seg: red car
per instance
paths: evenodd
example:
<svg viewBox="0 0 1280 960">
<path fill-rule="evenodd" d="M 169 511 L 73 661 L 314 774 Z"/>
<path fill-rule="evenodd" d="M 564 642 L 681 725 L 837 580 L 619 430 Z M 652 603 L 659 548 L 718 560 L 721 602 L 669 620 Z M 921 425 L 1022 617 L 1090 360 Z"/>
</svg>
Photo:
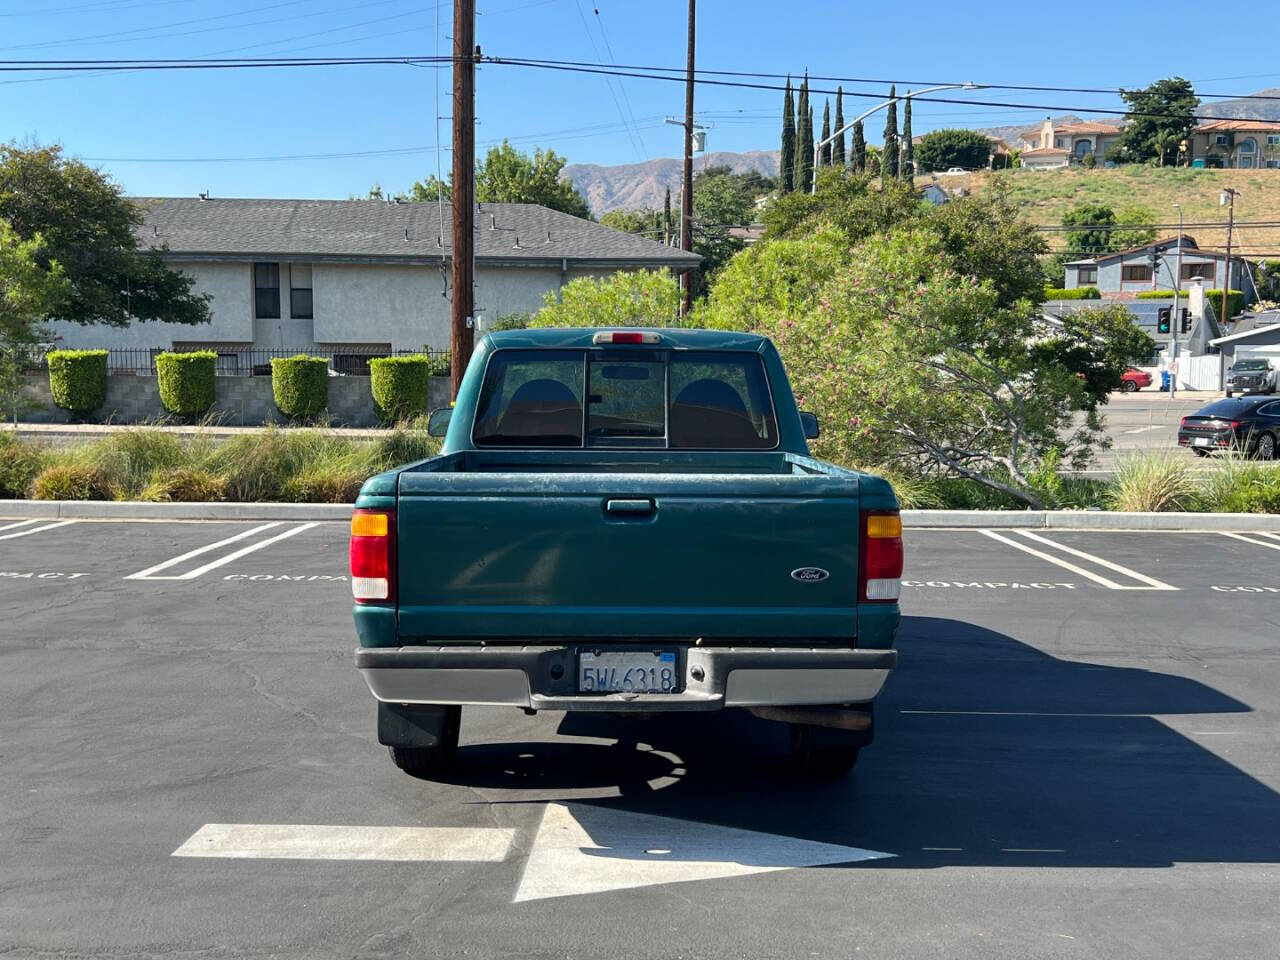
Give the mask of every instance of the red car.
<svg viewBox="0 0 1280 960">
<path fill-rule="evenodd" d="M 1151 385 L 1153 380 L 1149 373 L 1134 367 L 1129 367 L 1122 376 L 1120 388 L 1122 392 L 1129 393 Z"/>
</svg>

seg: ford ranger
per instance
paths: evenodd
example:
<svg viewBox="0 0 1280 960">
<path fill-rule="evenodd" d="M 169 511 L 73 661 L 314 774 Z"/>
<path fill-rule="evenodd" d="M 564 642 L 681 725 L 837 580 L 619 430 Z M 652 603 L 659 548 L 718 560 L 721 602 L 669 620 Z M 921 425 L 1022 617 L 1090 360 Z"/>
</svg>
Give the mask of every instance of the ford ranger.
<svg viewBox="0 0 1280 960">
<path fill-rule="evenodd" d="M 350 559 L 359 670 L 377 701 L 378 735 L 398 767 L 421 778 L 442 775 L 454 760 L 463 705 L 505 705 L 535 711 L 600 711 L 616 714 L 689 713 L 739 708 L 789 725 L 792 757 L 804 773 L 835 774 L 846 772 L 874 735 L 873 701 L 894 666 L 903 552 L 898 502 L 887 481 L 813 459 L 806 441 L 818 435 L 817 417 L 798 410 L 778 352 L 764 336 L 705 330 L 545 330 L 496 331 L 479 340 L 452 410 L 433 414 L 433 433 L 447 428 L 440 455 L 374 476 L 362 488 L 351 523 Z"/>
</svg>

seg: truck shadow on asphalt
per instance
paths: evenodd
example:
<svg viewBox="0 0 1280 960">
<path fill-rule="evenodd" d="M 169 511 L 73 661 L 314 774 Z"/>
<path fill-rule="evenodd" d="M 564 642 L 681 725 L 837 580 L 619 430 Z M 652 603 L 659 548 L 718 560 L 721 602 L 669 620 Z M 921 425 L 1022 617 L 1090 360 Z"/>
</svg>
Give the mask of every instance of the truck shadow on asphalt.
<svg viewBox="0 0 1280 960">
<path fill-rule="evenodd" d="M 595 803 L 611 808 L 890 852 L 895 858 L 850 864 L 861 869 L 973 866 L 1152 867 L 1184 862 L 1280 862 L 1280 794 L 1150 715 L 1247 713 L 1251 708 L 1195 680 L 1149 671 L 1058 660 L 1008 636 L 962 621 L 907 616 L 899 633 L 900 668 L 877 704 L 877 738 L 849 777 L 828 783 L 792 779 L 786 769 L 786 729 L 737 711 L 706 715 L 666 715 L 643 721 L 588 714 L 566 714 L 560 734 L 617 739 L 614 747 L 581 743 L 488 745 L 462 748 L 457 783 L 566 790 L 616 783 L 623 796 Z M 1242 749 L 1242 737 L 1222 737 L 1224 748 Z M 1207 717 L 1210 730 L 1223 723 Z"/>
</svg>

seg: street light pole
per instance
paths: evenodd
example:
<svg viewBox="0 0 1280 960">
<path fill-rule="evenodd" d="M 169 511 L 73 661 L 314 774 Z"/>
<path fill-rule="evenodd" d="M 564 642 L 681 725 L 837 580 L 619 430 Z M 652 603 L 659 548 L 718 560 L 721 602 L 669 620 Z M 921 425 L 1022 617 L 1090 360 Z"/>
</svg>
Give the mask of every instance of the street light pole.
<svg viewBox="0 0 1280 960">
<path fill-rule="evenodd" d="M 817 170 L 819 166 L 821 149 L 875 113 L 886 108 L 902 99 L 895 96 L 878 104 L 856 117 L 826 138 L 815 144 L 813 160 L 814 180 L 811 193 L 816 194 L 817 190 Z M 942 84 L 925 88 L 910 95 L 917 98 L 924 94 L 953 89 L 973 90 L 987 88 L 983 85 L 969 82 L 961 84 Z"/>
</svg>

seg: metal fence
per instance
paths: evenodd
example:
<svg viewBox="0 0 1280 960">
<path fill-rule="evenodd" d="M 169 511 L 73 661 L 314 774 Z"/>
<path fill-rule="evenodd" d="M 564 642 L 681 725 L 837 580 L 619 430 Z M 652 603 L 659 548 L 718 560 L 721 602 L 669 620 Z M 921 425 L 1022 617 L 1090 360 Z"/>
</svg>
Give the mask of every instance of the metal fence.
<svg viewBox="0 0 1280 960">
<path fill-rule="evenodd" d="M 271 359 L 291 357 L 303 354 L 328 360 L 331 372 L 338 375 L 368 376 L 370 372 L 369 361 L 376 358 L 423 354 L 431 357 L 448 374 L 449 350 L 393 350 L 385 346 L 346 346 L 330 348 L 266 349 L 211 344 L 170 348 L 108 348 L 108 373 L 112 375 L 137 376 L 156 375 L 155 356 L 167 352 L 192 352 L 206 349 L 217 354 L 216 371 L 219 376 L 271 376 Z"/>
</svg>

